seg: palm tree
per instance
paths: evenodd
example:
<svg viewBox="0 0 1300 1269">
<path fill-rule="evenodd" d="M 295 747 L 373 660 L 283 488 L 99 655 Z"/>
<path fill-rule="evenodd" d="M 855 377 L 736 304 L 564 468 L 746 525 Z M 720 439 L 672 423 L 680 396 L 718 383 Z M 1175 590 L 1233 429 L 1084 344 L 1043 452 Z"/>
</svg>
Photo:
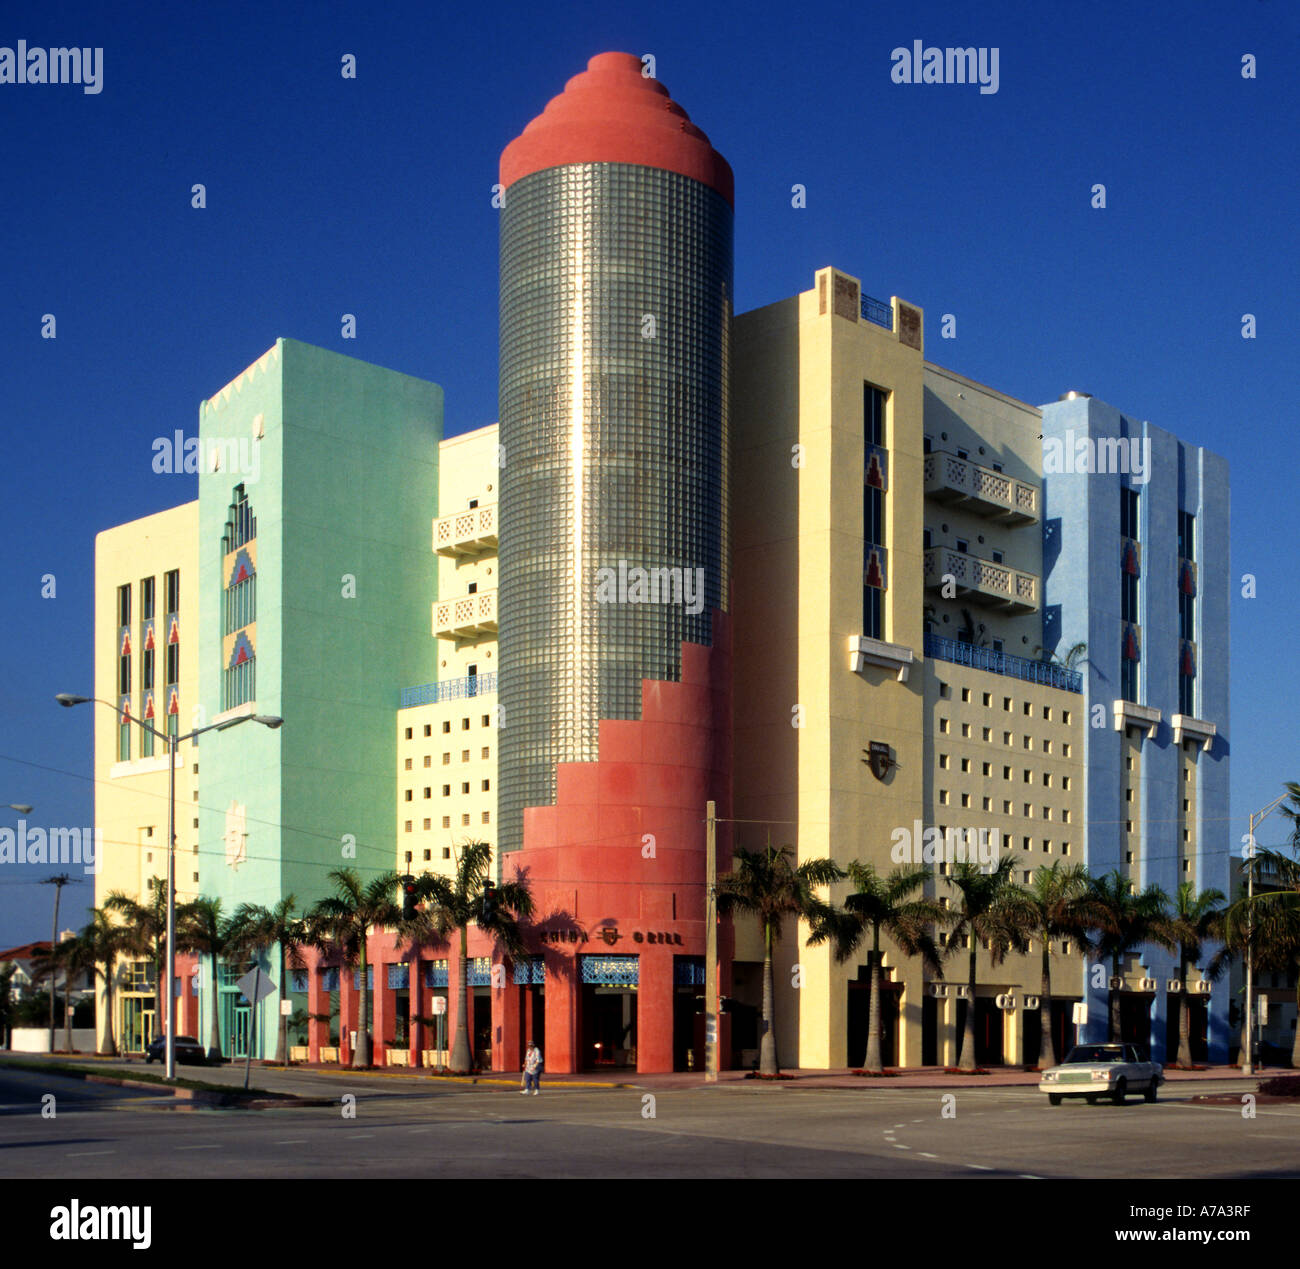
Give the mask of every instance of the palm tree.
<svg viewBox="0 0 1300 1269">
<path fill-rule="evenodd" d="M 1254 865 L 1268 871 L 1277 880 L 1278 888 L 1256 893 L 1250 898 L 1243 896 L 1224 913 L 1224 933 L 1227 944 L 1234 951 L 1243 952 L 1250 947 L 1257 967 L 1273 970 L 1289 971 L 1300 967 L 1300 862 L 1282 853 L 1260 848 Z M 1300 1068 L 1300 1027 L 1297 1026 L 1291 1061 L 1293 1068 Z M 1300 1017 L 1300 975 L 1297 975 L 1297 1016 Z M 1287 785 L 1300 795 L 1300 786 Z"/>
<path fill-rule="evenodd" d="M 882 931 L 908 956 L 921 956 L 926 967 L 941 977 L 940 957 L 930 928 L 945 921 L 946 912 L 936 900 L 909 897 L 930 879 L 933 871 L 927 867 L 897 867 L 886 877 L 881 877 L 873 865 L 855 859 L 847 864 L 847 877 L 856 889 L 843 902 L 843 911 L 815 924 L 807 944 L 815 945 L 830 937 L 839 963 L 847 960 L 864 941 L 870 940 L 869 961 L 870 970 L 869 1029 L 863 1070 L 877 1074 L 883 1073 L 883 1015 L 881 1005 L 882 960 L 880 943 Z"/>
<path fill-rule="evenodd" d="M 106 907 L 90 909 L 92 921 L 84 927 L 80 934 L 90 946 L 93 965 L 96 973 L 104 982 L 106 994 L 107 1027 L 106 1036 L 101 1036 L 97 1045 L 97 1053 L 117 1056 L 118 1051 L 115 1034 L 114 987 L 115 968 L 120 955 L 131 948 L 132 938 L 130 931 L 114 922 L 112 911 Z"/>
<path fill-rule="evenodd" d="M 834 922 L 837 910 L 814 893 L 820 887 L 827 886 L 848 875 L 829 858 L 813 858 L 796 865 L 793 851 L 788 845 L 774 850 L 769 843 L 764 851 L 752 852 L 738 846 L 734 850 L 732 872 L 718 878 L 716 890 L 717 913 L 722 918 L 739 912 L 756 914 L 762 926 L 764 941 L 762 1032 L 760 1043 L 760 1074 L 775 1077 L 779 1070 L 774 1028 L 773 948 L 781 939 L 785 920 L 792 918 L 809 922 L 814 928 Z"/>
<path fill-rule="evenodd" d="M 527 884 L 521 881 L 499 883 L 492 888 L 493 898 L 485 905 L 483 892 L 490 879 L 492 848 L 487 842 L 471 841 L 459 848 L 454 878 L 425 873 L 416 880 L 416 901 L 425 903 L 421 916 L 405 928 L 412 938 L 444 937 L 456 930 L 460 946 L 457 988 L 457 1023 L 449 1067 L 455 1073 L 468 1073 L 472 1065 L 468 1015 L 468 927 L 472 921 L 512 957 L 520 956 L 524 949 L 518 921 L 533 916 L 534 904 Z"/>
<path fill-rule="evenodd" d="M 298 903 L 295 894 L 288 894 L 269 909 L 261 905 L 241 904 L 234 914 L 234 940 L 240 950 L 260 952 L 275 946 L 278 950 L 280 991 L 287 998 L 289 992 L 287 973 L 290 967 L 298 971 L 306 965 L 301 952 L 309 941 L 307 923 L 304 918 L 293 915 Z M 283 1065 L 287 1056 L 287 1032 L 289 1017 L 282 1012 L 275 1057 L 276 1064 Z"/>
<path fill-rule="evenodd" d="M 83 933 L 77 933 L 60 941 L 39 963 L 40 971 L 56 979 L 60 972 L 63 976 L 64 1052 L 72 1052 L 72 1013 L 71 996 L 73 980 L 85 972 L 94 968 L 93 948 Z"/>
<path fill-rule="evenodd" d="M 958 1066 L 963 1071 L 975 1071 L 975 1014 L 977 979 L 977 952 L 981 941 L 988 943 L 993 965 L 999 965 L 1009 949 L 1025 952 L 1034 916 L 1022 892 L 1012 881 L 1014 859 L 1004 854 L 994 866 L 965 861 L 954 862 L 947 880 L 960 896 L 961 906 L 953 910 L 950 951 L 964 941 L 969 947 L 968 974 L 968 997 Z"/>
<path fill-rule="evenodd" d="M 14 962 L 2 962 L 0 966 L 0 1047 L 8 1049 L 11 1043 L 10 1035 L 13 1012 L 13 1003 L 11 998 L 12 982 L 16 969 Z"/>
<path fill-rule="evenodd" d="M 1149 941 L 1173 950 L 1163 923 L 1169 899 L 1159 886 L 1151 885 L 1139 893 L 1116 869 L 1101 877 L 1089 879 L 1089 894 L 1095 938 L 1092 943 L 1092 953 L 1097 961 L 1110 960 L 1111 981 L 1119 979 L 1121 960 Z M 1121 1037 L 1120 992 L 1112 985 L 1108 995 L 1108 1041 L 1117 1042 Z"/>
<path fill-rule="evenodd" d="M 155 1034 L 161 1025 L 164 1017 L 162 992 L 167 954 L 167 889 L 164 878 L 154 877 L 147 881 L 148 897 L 147 903 L 141 903 L 133 896 L 123 891 L 112 891 L 104 902 L 105 909 L 121 917 L 127 933 L 127 941 L 123 950 L 148 957 L 152 961 L 155 973 Z"/>
<path fill-rule="evenodd" d="M 366 1068 L 372 1065 L 371 1038 L 369 1034 L 369 1004 L 367 942 L 371 928 L 396 925 L 400 920 L 400 909 L 393 900 L 400 877 L 395 871 L 384 872 L 364 883 L 356 869 L 342 868 L 330 871 L 328 878 L 335 886 L 335 894 L 319 900 L 307 915 L 309 941 L 323 948 L 333 948 L 339 952 L 345 971 L 359 965 L 360 982 L 358 1040 L 352 1055 L 352 1068 Z M 341 1019 L 340 1036 L 347 1030 L 347 1019 Z"/>
<path fill-rule="evenodd" d="M 1041 943 L 1040 1034 L 1038 1067 L 1055 1066 L 1059 1060 L 1051 1025 L 1051 948 L 1053 940 L 1074 939 L 1083 944 L 1089 924 L 1100 916 L 1089 896 L 1088 873 L 1084 865 L 1067 865 L 1061 860 L 1035 870 L 1030 885 L 1023 888 L 1026 903 L 1032 915 L 1032 936 Z"/>
<path fill-rule="evenodd" d="M 216 898 L 200 897 L 185 905 L 178 911 L 176 929 L 178 950 L 208 956 L 209 962 L 210 1038 L 205 1060 L 216 1065 L 223 1061 L 220 1033 L 220 996 L 218 970 L 219 960 L 237 949 L 237 930 L 233 920 L 222 915 L 222 901 Z"/>
<path fill-rule="evenodd" d="M 1175 1066 L 1186 1067 L 1191 1065 L 1190 1036 L 1190 1007 L 1187 988 L 1187 971 L 1202 959 L 1204 944 L 1208 941 L 1221 941 L 1224 931 L 1224 894 L 1216 888 L 1198 892 L 1193 882 L 1186 881 L 1179 884 L 1164 922 L 1164 934 L 1178 950 L 1177 977 L 1181 986 L 1177 996 L 1179 1015 L 1179 1036 Z M 1221 948 L 1210 960 L 1202 972 L 1210 980 L 1220 977 L 1230 958 L 1228 948 Z"/>
</svg>

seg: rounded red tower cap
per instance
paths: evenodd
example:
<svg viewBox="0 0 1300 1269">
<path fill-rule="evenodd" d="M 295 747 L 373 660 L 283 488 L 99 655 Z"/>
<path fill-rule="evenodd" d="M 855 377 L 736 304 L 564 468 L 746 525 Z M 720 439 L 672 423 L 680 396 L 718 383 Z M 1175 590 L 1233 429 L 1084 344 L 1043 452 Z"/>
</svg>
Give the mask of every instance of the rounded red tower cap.
<svg viewBox="0 0 1300 1269">
<path fill-rule="evenodd" d="M 587 70 L 569 79 L 563 91 L 503 150 L 500 161 L 500 181 L 503 188 L 536 171 L 567 164 L 609 162 L 642 165 L 672 171 L 704 183 L 722 195 L 734 208 L 734 181 L 731 167 L 659 82 L 642 74 L 642 61 L 632 53 L 606 52 L 590 58 Z"/>
</svg>

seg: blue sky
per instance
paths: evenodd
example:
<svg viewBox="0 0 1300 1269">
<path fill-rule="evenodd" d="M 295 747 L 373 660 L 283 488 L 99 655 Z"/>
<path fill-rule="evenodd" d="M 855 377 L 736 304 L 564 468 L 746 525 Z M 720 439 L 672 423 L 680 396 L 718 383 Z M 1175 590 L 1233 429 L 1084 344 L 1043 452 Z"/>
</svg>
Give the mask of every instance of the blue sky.
<svg viewBox="0 0 1300 1269">
<path fill-rule="evenodd" d="M 36 825 L 92 823 L 90 713 L 58 710 L 53 693 L 91 689 L 92 555 L 97 530 L 193 498 L 195 478 L 152 473 L 152 438 L 195 429 L 198 404 L 286 335 L 441 383 L 449 435 L 496 419 L 497 223 L 490 201 L 499 151 L 595 52 L 654 53 L 658 76 L 733 165 L 737 179 L 736 286 L 740 311 L 807 289 L 816 268 L 835 263 L 880 297 L 899 294 L 927 310 L 930 359 L 1038 405 L 1076 387 L 1227 456 L 1232 466 L 1232 572 L 1257 577 L 1255 600 L 1232 590 L 1233 834 L 1300 769 L 1297 685 L 1284 672 L 1297 627 L 1300 556 L 1294 549 L 1294 334 L 1286 323 L 1300 289 L 1294 128 L 1300 28 L 1294 8 L 1264 0 L 1229 5 L 1098 3 L 1059 12 L 1038 4 L 784 5 L 740 4 L 483 6 L 313 5 L 311 18 L 270 5 L 9 5 L 0 19 L 0 45 L 104 47 L 103 90 L 0 83 L 0 416 L 6 460 L 1 576 L 10 651 L 0 672 L 0 800 L 34 803 Z M 913 42 L 999 48 L 1000 89 L 891 83 L 891 50 Z M 48 935 L 51 889 L 33 883 L 50 868 L 0 875 L 0 946 Z M 82 924 L 91 885 L 64 890 L 64 923 Z M 937 339 L 940 314 L 955 314 L 957 339 Z M 358 338 L 340 339 L 341 314 L 356 314 Z M 1257 339 L 1241 339 L 1242 314 L 1257 316 Z M 1106 210 L 1089 207 L 1095 182 L 1107 186 Z M 357 56 L 357 79 L 340 77 L 343 54 Z M 40 338 L 44 313 L 56 315 L 57 339 Z M 791 208 L 792 184 L 807 186 L 807 208 Z M 206 185 L 207 208 L 189 206 L 194 183 Z M 1241 57 L 1257 57 L 1258 78 L 1242 79 Z M 41 576 L 53 573 L 58 594 L 42 599 Z"/>
</svg>

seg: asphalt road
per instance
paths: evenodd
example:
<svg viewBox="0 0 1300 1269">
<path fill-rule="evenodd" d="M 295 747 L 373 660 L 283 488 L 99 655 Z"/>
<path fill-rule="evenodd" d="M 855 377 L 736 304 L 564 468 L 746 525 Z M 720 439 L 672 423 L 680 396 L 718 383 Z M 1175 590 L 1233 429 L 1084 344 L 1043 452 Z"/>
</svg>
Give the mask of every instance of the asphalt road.
<svg viewBox="0 0 1300 1269">
<path fill-rule="evenodd" d="M 1163 1090 L 1158 1104 L 1048 1106 L 1045 1096 L 1026 1088 L 943 1090 L 810 1090 L 750 1085 L 671 1091 L 549 1089 L 523 1099 L 516 1090 L 452 1084 L 416 1093 L 361 1086 L 349 1106 L 346 1080 L 337 1086 L 338 1106 L 255 1111 L 176 1110 L 149 1092 L 91 1085 L 55 1076 L 0 1069 L 0 1175 L 39 1178 L 205 1177 L 478 1178 L 882 1177 L 896 1179 L 1114 1177 L 1151 1178 L 1300 1177 L 1300 1106 L 1259 1106 L 1255 1119 L 1244 1119 L 1239 1107 L 1193 1105 L 1186 1093 Z M 1251 1092 L 1254 1081 L 1216 1082 L 1214 1092 Z M 57 1115 L 43 1119 L 39 1098 L 55 1093 Z"/>
</svg>

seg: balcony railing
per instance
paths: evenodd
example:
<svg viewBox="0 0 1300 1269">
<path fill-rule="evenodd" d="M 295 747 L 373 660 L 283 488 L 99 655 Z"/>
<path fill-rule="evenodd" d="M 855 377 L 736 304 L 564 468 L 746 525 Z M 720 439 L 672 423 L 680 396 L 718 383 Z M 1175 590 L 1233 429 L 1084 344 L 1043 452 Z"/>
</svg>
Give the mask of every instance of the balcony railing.
<svg viewBox="0 0 1300 1269">
<path fill-rule="evenodd" d="M 1034 611 L 1038 609 L 1038 580 L 1036 576 L 983 558 L 944 547 L 933 547 L 924 552 L 924 581 L 927 588 L 944 589 L 946 578 L 951 578 L 955 589 L 955 597 L 966 598 L 977 604 L 1022 613 Z"/>
<path fill-rule="evenodd" d="M 1082 676 L 1080 672 L 1050 663 L 998 652 L 928 633 L 924 636 L 924 650 L 926 656 L 1072 692 L 1082 693 Z"/>
<path fill-rule="evenodd" d="M 472 639 L 497 630 L 497 591 L 493 589 L 435 602 L 433 606 L 433 632 L 436 637 L 450 639 Z"/>
<path fill-rule="evenodd" d="M 497 677 L 496 673 L 486 673 L 409 687 L 401 689 L 401 709 L 453 700 L 472 698 L 497 692 Z"/>
<path fill-rule="evenodd" d="M 496 550 L 498 545 L 497 528 L 497 506 L 495 503 L 440 517 L 433 521 L 433 551 L 440 555 L 451 557 L 476 555 Z"/>
<path fill-rule="evenodd" d="M 980 514 L 1012 523 L 1027 523 L 1038 519 L 1038 489 L 1033 485 L 945 451 L 933 451 L 924 457 L 924 489 L 926 494 L 941 501 L 953 503 Z"/>
<path fill-rule="evenodd" d="M 891 303 L 869 296 L 865 292 L 861 294 L 861 314 L 864 319 L 891 331 L 893 330 L 893 313 Z"/>
</svg>

